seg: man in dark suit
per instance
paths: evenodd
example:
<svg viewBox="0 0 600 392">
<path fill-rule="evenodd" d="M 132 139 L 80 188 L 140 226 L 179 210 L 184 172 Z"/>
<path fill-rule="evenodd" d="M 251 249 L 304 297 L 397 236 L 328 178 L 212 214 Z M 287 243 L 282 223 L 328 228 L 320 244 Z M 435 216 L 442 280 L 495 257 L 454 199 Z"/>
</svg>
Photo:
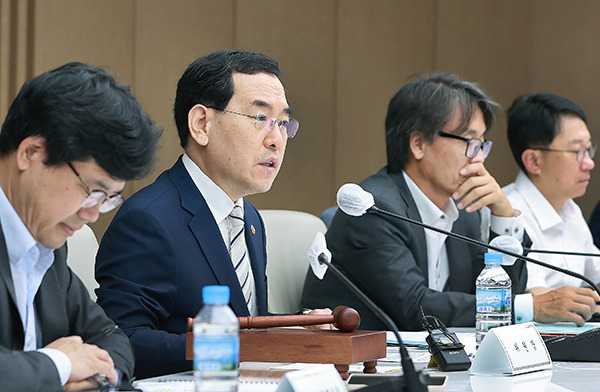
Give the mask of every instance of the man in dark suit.
<svg viewBox="0 0 600 392">
<path fill-rule="evenodd" d="M 112 384 L 118 383 L 118 368 L 127 382 L 133 371 L 133 352 L 127 337 L 90 297 L 82 282 L 66 265 L 66 239 L 85 223 L 96 221 L 100 212 L 109 211 L 122 201 L 121 192 L 126 180 L 137 178 L 147 173 L 151 166 L 160 131 L 131 95 L 127 87 L 119 84 L 103 70 L 82 63 L 70 63 L 26 82 L 8 111 L 0 137 L 0 391 L 50 391 L 77 390 L 99 387 L 93 376 L 105 375 Z"/>
<path fill-rule="evenodd" d="M 278 78 L 280 72 L 274 60 L 262 54 L 240 51 L 220 51 L 200 58 L 189 66 L 178 83 L 174 113 L 181 144 L 185 151 L 172 168 L 162 173 L 154 183 L 138 192 L 125 202 L 102 239 L 96 262 L 96 278 L 99 283 L 98 302 L 130 337 L 136 353 L 136 377 L 144 377 L 190 370 L 193 364 L 185 359 L 185 337 L 188 317 L 194 317 L 202 306 L 202 288 L 207 285 L 228 285 L 231 291 L 231 307 L 238 316 L 267 315 L 266 247 L 264 225 L 258 211 L 242 197 L 269 190 L 282 164 L 287 140 L 295 135 L 299 123 L 292 118 L 283 86 Z M 234 232 L 235 222 L 244 220 L 239 230 Z"/>
<path fill-rule="evenodd" d="M 420 78 L 402 87 L 390 102 L 385 125 L 388 165 L 360 184 L 373 194 L 377 207 L 476 239 L 482 239 L 483 234 L 509 234 L 528 242 L 517 215 L 495 179 L 486 171 L 483 163 L 491 148 L 491 142 L 485 138 L 494 121 L 494 104 L 478 86 L 446 73 Z M 422 330 L 420 307 L 428 315 L 437 316 L 446 326 L 475 326 L 475 281 L 483 266 L 483 249 L 384 215 L 366 214 L 360 217 L 350 217 L 339 211 L 335 216 L 327 233 L 327 240 L 334 262 L 389 315 L 402 330 Z M 347 305 L 357 308 L 361 314 L 361 329 L 384 329 L 382 323 L 369 311 L 329 272 L 321 282 L 309 271 L 305 283 L 302 304 L 307 307 Z M 515 300 L 515 315 L 538 310 L 550 304 L 558 316 L 552 314 L 557 321 L 564 318 L 568 308 L 562 306 L 573 299 L 546 296 L 552 303 L 531 301 L 531 296 L 519 296 Z M 512 278 L 513 293 L 523 293 L 527 278 L 524 263 L 518 260 L 514 266 L 505 268 Z"/>
</svg>

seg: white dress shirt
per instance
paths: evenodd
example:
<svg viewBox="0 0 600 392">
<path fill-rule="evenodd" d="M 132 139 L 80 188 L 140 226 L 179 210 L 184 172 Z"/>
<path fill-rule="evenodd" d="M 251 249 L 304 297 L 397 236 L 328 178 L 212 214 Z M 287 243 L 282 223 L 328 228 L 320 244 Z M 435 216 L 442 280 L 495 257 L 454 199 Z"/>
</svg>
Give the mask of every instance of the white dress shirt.
<svg viewBox="0 0 600 392">
<path fill-rule="evenodd" d="M 453 224 L 458 218 L 459 214 L 455 204 L 450 198 L 446 203 L 443 210 L 438 207 L 427 197 L 407 174 L 403 170 L 403 175 L 413 198 L 416 204 L 423 223 L 428 224 L 447 231 L 451 231 Z M 449 268 L 448 257 L 445 242 L 447 236 L 444 234 L 425 229 L 428 265 L 428 288 L 442 292 L 449 277 Z"/>
<path fill-rule="evenodd" d="M 24 351 L 39 351 L 49 356 L 56 366 L 62 385 L 66 385 L 71 373 L 71 363 L 67 355 L 58 350 L 45 348 L 38 350 L 38 343 L 41 343 L 41 331 L 38 331 L 34 306 L 34 299 L 41 284 L 43 277 L 54 261 L 54 250 L 37 243 L 19 216 L 1 188 L 0 189 L 0 223 L 5 238 L 7 251 L 18 310 L 24 330 Z"/>
<path fill-rule="evenodd" d="M 183 154 L 182 161 L 185 168 L 196 186 L 203 196 L 214 218 L 218 225 L 222 238 L 228 250 L 230 241 L 229 234 L 228 220 L 227 218 L 235 205 L 239 205 L 244 210 L 243 198 L 239 199 L 234 203 L 228 195 L 216 184 L 191 160 L 187 154 Z M 258 316 L 258 308 L 256 295 L 252 295 L 249 312 L 253 316 Z M 249 278 L 252 293 L 256 293 L 254 275 L 251 267 L 249 270 Z M 248 262 L 251 262 L 250 255 L 247 251 Z"/>
<path fill-rule="evenodd" d="M 524 173 L 520 171 L 514 183 L 507 185 L 503 190 L 513 205 L 521 210 L 523 214 L 525 228 L 533 243 L 532 249 L 570 251 L 592 253 L 600 253 L 599 249 L 594 245 L 591 233 L 579 207 L 572 199 L 568 199 L 560 211 L 556 211 L 550 203 Z M 529 257 L 538 259 L 565 269 L 582 274 L 589 278 L 596 283 L 600 282 L 600 259 L 596 258 L 577 256 L 541 254 L 531 253 Z M 586 286 L 584 282 L 578 279 L 534 264 L 527 263 L 528 275 L 527 289 L 538 287 L 557 288 L 564 286 L 573 286 L 577 287 Z"/>
</svg>

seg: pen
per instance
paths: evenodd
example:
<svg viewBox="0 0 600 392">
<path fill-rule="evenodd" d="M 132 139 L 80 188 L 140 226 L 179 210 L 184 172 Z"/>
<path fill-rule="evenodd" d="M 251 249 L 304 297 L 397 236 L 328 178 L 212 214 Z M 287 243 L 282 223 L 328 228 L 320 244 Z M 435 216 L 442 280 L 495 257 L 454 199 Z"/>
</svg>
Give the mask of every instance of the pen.
<svg viewBox="0 0 600 392">
<path fill-rule="evenodd" d="M 89 343 L 99 339 L 105 336 L 109 336 L 115 331 L 118 329 L 118 325 L 113 325 L 115 326 L 108 327 L 104 329 L 100 332 L 98 334 L 94 335 L 90 338 L 86 339 L 86 343 Z"/>
<path fill-rule="evenodd" d="M 96 374 L 90 377 L 98 384 L 98 388 L 94 390 L 105 391 L 114 386 L 110 384 L 106 375 L 102 374 Z M 116 325 L 105 328 L 98 333 L 90 338 L 86 339 L 86 343 L 93 342 L 105 336 L 109 336 L 113 333 L 118 329 L 118 325 L 114 324 Z"/>
</svg>

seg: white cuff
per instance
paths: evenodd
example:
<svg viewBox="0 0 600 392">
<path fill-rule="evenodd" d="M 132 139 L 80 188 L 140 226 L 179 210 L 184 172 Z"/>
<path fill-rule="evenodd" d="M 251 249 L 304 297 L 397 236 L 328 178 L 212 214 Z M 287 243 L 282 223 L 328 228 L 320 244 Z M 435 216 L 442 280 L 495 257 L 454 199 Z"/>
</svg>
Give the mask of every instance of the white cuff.
<svg viewBox="0 0 600 392">
<path fill-rule="evenodd" d="M 515 295 L 514 302 L 514 307 L 515 323 L 524 323 L 533 321 L 533 297 L 531 293 L 527 293 L 523 294 Z"/>
<path fill-rule="evenodd" d="M 522 242 L 524 230 L 521 217 L 522 215 L 520 211 L 515 209 L 515 217 L 502 217 L 491 214 L 490 223 L 490 227 L 493 232 L 499 235 L 509 235 Z"/>
<path fill-rule="evenodd" d="M 70 378 L 72 367 L 70 360 L 66 354 L 59 350 L 50 348 L 44 348 L 36 350 L 48 356 L 54 363 L 58 372 L 60 379 L 61 385 L 64 386 Z"/>
</svg>

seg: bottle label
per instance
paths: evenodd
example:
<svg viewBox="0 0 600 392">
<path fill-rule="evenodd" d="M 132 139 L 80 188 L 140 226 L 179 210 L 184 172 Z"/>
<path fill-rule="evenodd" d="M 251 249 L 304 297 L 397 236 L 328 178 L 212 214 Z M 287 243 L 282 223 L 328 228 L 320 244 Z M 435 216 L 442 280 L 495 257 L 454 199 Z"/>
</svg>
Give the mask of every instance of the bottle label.
<svg viewBox="0 0 600 392">
<path fill-rule="evenodd" d="M 503 289 L 476 289 L 476 309 L 478 313 L 511 313 L 511 290 L 502 288 Z"/>
<path fill-rule="evenodd" d="M 237 371 L 239 364 L 239 336 L 215 335 L 204 335 L 199 337 L 194 337 L 194 369 L 197 371 L 207 372 L 230 371 Z"/>
</svg>

